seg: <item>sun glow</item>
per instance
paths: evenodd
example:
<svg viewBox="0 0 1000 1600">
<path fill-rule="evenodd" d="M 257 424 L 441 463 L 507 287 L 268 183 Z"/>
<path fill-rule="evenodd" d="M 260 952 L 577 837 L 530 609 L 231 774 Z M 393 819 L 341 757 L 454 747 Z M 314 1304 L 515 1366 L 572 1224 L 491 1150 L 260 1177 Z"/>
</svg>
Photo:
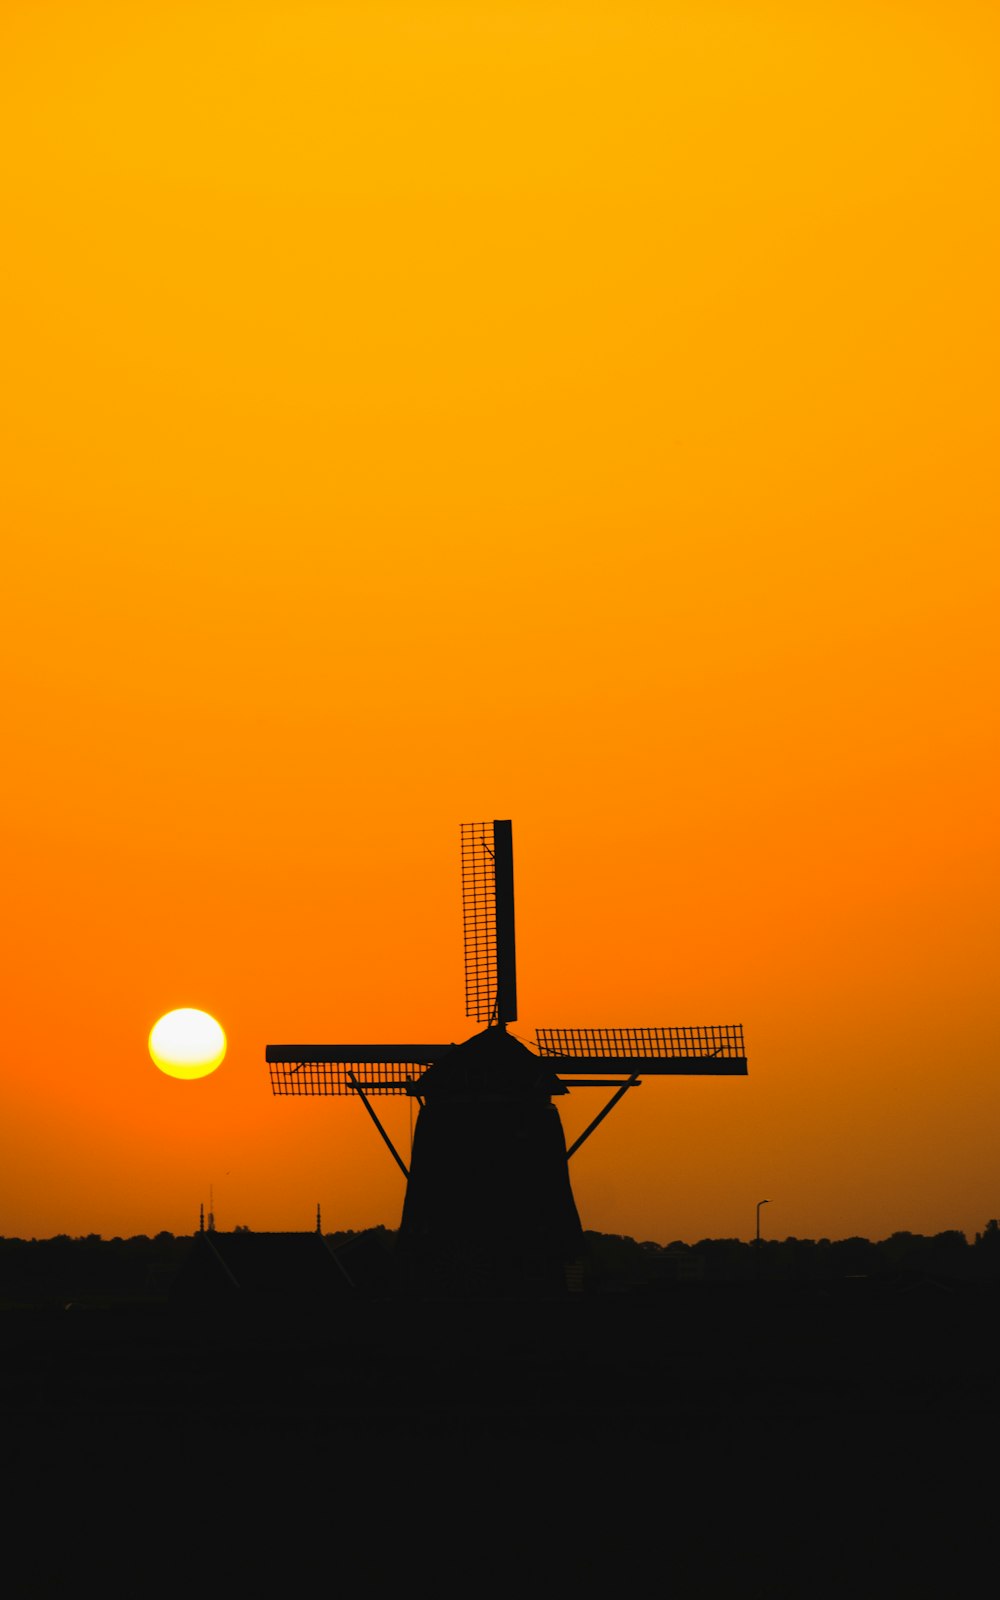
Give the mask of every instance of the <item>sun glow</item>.
<svg viewBox="0 0 1000 1600">
<path fill-rule="evenodd" d="M 151 1058 L 162 1072 L 178 1079 L 195 1079 L 208 1075 L 217 1068 L 225 1056 L 227 1043 L 224 1031 L 218 1022 L 206 1012 L 190 1008 L 181 1008 L 165 1014 L 152 1028 L 148 1042 Z"/>
</svg>

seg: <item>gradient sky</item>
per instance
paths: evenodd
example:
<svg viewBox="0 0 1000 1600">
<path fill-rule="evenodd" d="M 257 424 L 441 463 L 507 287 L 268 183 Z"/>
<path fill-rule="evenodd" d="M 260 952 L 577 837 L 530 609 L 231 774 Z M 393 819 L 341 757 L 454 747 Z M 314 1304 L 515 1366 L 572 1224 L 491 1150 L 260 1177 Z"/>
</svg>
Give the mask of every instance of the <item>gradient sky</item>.
<svg viewBox="0 0 1000 1600">
<path fill-rule="evenodd" d="M 1000 14 L 988 3 L 402 0 L 124 3 L 6 0 L 0 24 L 0 275 L 4 885 L 0 1234 L 189 1232 L 212 1183 L 220 1227 L 310 1228 L 318 1199 L 328 1228 L 398 1223 L 403 1183 L 357 1103 L 271 1098 L 266 1042 L 460 1039 L 474 1028 L 463 1016 L 458 830 L 462 820 L 513 818 L 522 1035 L 542 1026 L 744 1022 L 750 1078 L 646 1082 L 571 1164 L 583 1225 L 662 1240 L 751 1233 L 757 1199 L 780 1237 L 974 1229 L 999 1212 L 997 727 Z M 230 1055 L 212 1079 L 183 1083 L 158 1074 L 145 1051 L 151 1023 L 180 1004 L 208 1008 L 228 1029 Z M 573 1137 L 602 1103 L 583 1090 L 560 1109 Z M 385 1102 L 392 1131 L 407 1145 L 409 1106 Z"/>
</svg>

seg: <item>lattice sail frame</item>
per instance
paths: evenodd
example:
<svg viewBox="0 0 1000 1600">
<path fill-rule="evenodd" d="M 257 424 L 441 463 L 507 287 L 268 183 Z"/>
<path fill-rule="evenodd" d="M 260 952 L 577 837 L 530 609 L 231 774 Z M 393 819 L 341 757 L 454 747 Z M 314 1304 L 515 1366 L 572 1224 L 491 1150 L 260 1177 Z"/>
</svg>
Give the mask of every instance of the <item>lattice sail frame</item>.
<svg viewBox="0 0 1000 1600">
<path fill-rule="evenodd" d="M 746 1059 L 742 1025 L 693 1025 L 681 1027 L 562 1029 L 536 1029 L 538 1053 L 543 1057 L 649 1059 Z"/>
<path fill-rule="evenodd" d="M 412 1084 L 423 1069 L 415 1065 L 408 1077 L 401 1077 L 399 1066 L 353 1067 L 348 1065 L 325 1063 L 304 1063 L 297 1067 L 270 1067 L 272 1093 L 281 1096 L 343 1096 L 355 1094 L 355 1085 L 367 1095 L 407 1095 L 412 1093 Z"/>
<path fill-rule="evenodd" d="M 466 1015 L 480 1022 L 491 1022 L 496 1005 L 497 985 L 497 942 L 494 826 L 491 821 L 461 824 L 462 902 L 463 908 Z"/>
<path fill-rule="evenodd" d="M 366 1095 L 408 1095 L 413 1093 L 415 1083 L 426 1068 L 447 1053 L 451 1046 L 442 1045 L 351 1046 L 300 1045 L 268 1046 L 266 1053 L 273 1094 L 288 1096 L 349 1096 L 359 1089 Z"/>
</svg>

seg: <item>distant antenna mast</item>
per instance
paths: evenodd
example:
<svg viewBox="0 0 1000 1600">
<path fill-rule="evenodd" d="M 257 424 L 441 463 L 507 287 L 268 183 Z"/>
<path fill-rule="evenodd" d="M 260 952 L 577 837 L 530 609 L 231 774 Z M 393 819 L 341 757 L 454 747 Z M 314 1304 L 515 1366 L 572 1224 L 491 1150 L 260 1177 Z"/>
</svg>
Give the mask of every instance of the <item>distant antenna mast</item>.
<svg viewBox="0 0 1000 1600">
<path fill-rule="evenodd" d="M 204 1203 L 200 1202 L 200 1212 L 199 1233 L 205 1233 L 205 1212 Z"/>
<path fill-rule="evenodd" d="M 210 1184 L 210 1199 L 208 1219 L 208 1231 L 212 1232 L 216 1231 L 215 1227 L 214 1204 L 214 1189 Z"/>
<path fill-rule="evenodd" d="M 316 1214 L 316 1232 L 319 1236 L 322 1234 L 321 1213 L 320 1203 L 317 1201 Z"/>
</svg>

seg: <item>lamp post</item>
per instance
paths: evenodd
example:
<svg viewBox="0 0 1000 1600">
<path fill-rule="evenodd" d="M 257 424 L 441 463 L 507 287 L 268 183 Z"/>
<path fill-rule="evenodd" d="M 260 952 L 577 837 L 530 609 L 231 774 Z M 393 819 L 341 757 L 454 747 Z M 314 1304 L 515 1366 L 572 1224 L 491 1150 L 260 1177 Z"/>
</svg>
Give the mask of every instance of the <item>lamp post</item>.
<svg viewBox="0 0 1000 1600">
<path fill-rule="evenodd" d="M 763 1199 L 756 1203 L 756 1227 L 754 1261 L 754 1279 L 759 1281 L 761 1269 L 760 1246 L 760 1214 L 762 1206 L 771 1202 L 767 1199 Z"/>
</svg>

